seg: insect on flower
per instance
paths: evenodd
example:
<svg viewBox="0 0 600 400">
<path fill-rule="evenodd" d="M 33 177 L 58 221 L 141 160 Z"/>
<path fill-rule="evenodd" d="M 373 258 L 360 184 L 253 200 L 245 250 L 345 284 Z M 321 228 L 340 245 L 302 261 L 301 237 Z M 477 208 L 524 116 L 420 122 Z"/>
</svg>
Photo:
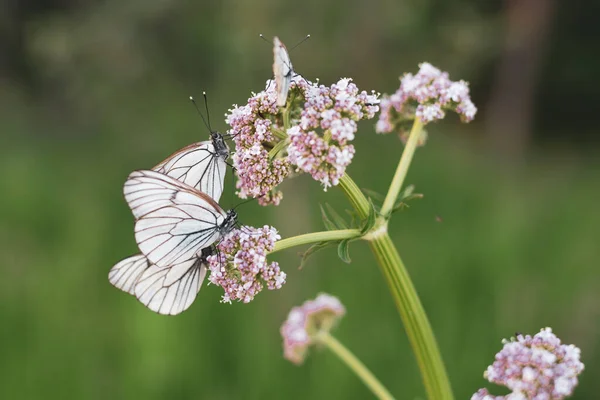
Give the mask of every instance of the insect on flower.
<svg viewBox="0 0 600 400">
<path fill-rule="evenodd" d="M 292 79 L 295 75 L 289 54 L 284 44 L 283 44 L 276 35 L 273 40 L 273 54 L 274 56 L 273 71 L 277 95 L 277 106 L 281 107 L 285 106 Z M 311 37 L 308 34 L 305 38 L 293 47 L 294 48 Z"/>
<path fill-rule="evenodd" d="M 290 84 L 293 74 L 293 69 L 289 55 L 285 46 L 277 37 L 274 37 L 273 43 L 274 45 L 273 49 L 274 57 L 273 70 L 277 94 L 277 105 L 281 107 L 285 106 Z"/>
<path fill-rule="evenodd" d="M 124 185 L 125 198 L 136 217 L 135 232 L 136 240 L 141 251 L 151 263 L 163 268 L 171 267 L 180 263 L 200 257 L 202 249 L 211 245 L 231 231 L 237 223 L 237 214 L 234 210 L 224 211 L 215 200 L 199 190 L 168 176 L 155 171 L 133 171 Z"/>
<path fill-rule="evenodd" d="M 116 264 L 109 273 L 109 281 L 118 288 L 135 296 L 150 309 L 161 314 L 177 314 L 185 310 L 191 305 L 199 291 L 206 274 L 206 258 L 212 254 L 211 245 L 200 241 L 195 255 L 186 260 L 179 259 L 167 264 L 156 265 L 143 254 L 132 256 Z M 203 202 L 209 205 L 204 207 L 210 209 L 215 213 L 212 229 L 216 231 L 217 237 L 213 242 L 231 230 L 235 225 L 237 217 L 233 210 L 226 214 L 212 198 L 192 187 L 158 172 L 146 171 L 157 175 L 143 180 L 139 180 L 134 183 L 128 180 L 125 186 L 125 195 L 136 218 L 143 219 L 145 214 L 158 209 L 164 205 L 171 205 L 170 213 L 176 209 L 176 190 L 184 190 L 199 195 L 200 199 L 187 205 L 180 204 L 181 210 L 187 210 Z M 154 219 L 150 221 L 158 222 L 152 232 L 157 232 L 163 223 L 170 219 Z M 161 186 L 156 183 L 162 177 L 172 179 L 169 183 Z M 204 237 L 211 232 L 210 219 L 206 221 L 209 226 L 204 229 Z M 181 229 L 186 223 L 183 218 L 176 226 Z M 135 172 L 129 176 L 139 177 L 144 175 Z M 215 236 L 214 232 L 208 235 L 208 240 Z M 220 215 L 223 226 L 218 225 Z M 162 213 L 157 211 L 154 215 L 156 217 Z M 173 252 L 180 248 L 175 247 Z M 181 185 L 182 189 L 176 186 Z"/>
</svg>

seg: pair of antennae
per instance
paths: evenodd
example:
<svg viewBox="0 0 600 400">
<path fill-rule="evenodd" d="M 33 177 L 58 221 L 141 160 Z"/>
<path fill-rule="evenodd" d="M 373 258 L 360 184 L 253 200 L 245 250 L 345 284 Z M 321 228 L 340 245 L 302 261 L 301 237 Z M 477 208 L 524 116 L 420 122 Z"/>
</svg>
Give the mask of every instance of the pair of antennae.
<svg viewBox="0 0 600 400">
<path fill-rule="evenodd" d="M 210 116 L 209 112 L 207 96 L 205 91 L 203 91 L 203 95 L 205 103 L 205 107 L 207 115 L 207 119 L 204 118 L 204 116 L 200 110 L 195 100 L 192 96 L 189 97 L 191 102 L 192 102 L 196 109 L 198 113 L 201 117 L 205 125 L 209 130 L 212 134 L 213 131 L 210 124 Z"/>
<path fill-rule="evenodd" d="M 294 49 L 307 40 L 312 36 L 309 34 L 307 34 L 305 38 L 304 38 L 288 50 L 290 51 Z M 269 44 L 272 44 L 272 42 L 265 38 L 266 37 L 262 34 L 259 34 L 259 37 Z"/>
</svg>

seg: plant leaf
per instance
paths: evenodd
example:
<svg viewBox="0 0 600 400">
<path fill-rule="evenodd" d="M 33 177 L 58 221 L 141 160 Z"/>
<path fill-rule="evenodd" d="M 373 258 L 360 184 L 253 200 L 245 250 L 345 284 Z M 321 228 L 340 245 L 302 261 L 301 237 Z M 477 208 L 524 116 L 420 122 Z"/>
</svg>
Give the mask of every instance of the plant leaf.
<svg viewBox="0 0 600 400">
<path fill-rule="evenodd" d="M 362 236 L 368 232 L 375 226 L 377 217 L 377 212 L 374 205 L 370 199 L 369 198 L 369 203 L 370 205 L 369 210 L 369 214 L 366 221 L 365 225 L 362 227 L 361 232 Z"/>
<path fill-rule="evenodd" d="M 351 261 L 349 254 L 349 241 L 350 240 L 346 239 L 340 242 L 338 246 L 338 255 L 340 259 L 346 263 L 350 263 Z"/>
<path fill-rule="evenodd" d="M 326 202 L 325 206 L 329 215 L 333 221 L 333 222 L 337 228 L 338 229 L 348 229 L 348 226 L 345 220 L 327 203 Z"/>
<path fill-rule="evenodd" d="M 333 242 L 329 241 L 330 242 L 319 242 L 312 245 L 308 248 L 305 252 L 301 253 L 301 262 L 299 268 L 300 269 L 302 269 L 310 256 L 323 249 L 334 245 L 337 245 L 339 243 L 337 241 Z"/>
<path fill-rule="evenodd" d="M 396 203 L 391 212 L 392 214 L 396 212 L 397 211 L 402 210 L 406 208 L 410 208 L 410 206 L 406 203 L 402 201 L 400 201 Z"/>
<path fill-rule="evenodd" d="M 409 208 L 408 201 L 415 199 L 419 199 L 423 198 L 423 194 L 418 193 L 414 193 L 414 185 L 409 185 L 399 196 L 398 200 L 394 206 L 391 212 L 392 214 L 397 211 L 401 210 L 405 208 Z"/>
<path fill-rule="evenodd" d="M 405 199 L 413 194 L 415 187 L 415 186 L 411 184 L 412 185 L 408 185 L 400 195 L 400 199 Z"/>
<path fill-rule="evenodd" d="M 322 219 L 326 229 L 329 230 L 336 230 L 337 228 L 335 224 L 329 219 L 325 210 L 321 204 L 320 206 L 322 217 Z"/>
<path fill-rule="evenodd" d="M 361 190 L 369 197 L 377 201 L 382 202 L 384 201 L 384 195 L 381 194 L 373 190 L 364 188 Z"/>
<path fill-rule="evenodd" d="M 346 209 L 345 211 L 349 216 L 351 220 L 350 221 L 350 227 L 355 228 L 358 226 L 356 221 L 358 220 L 358 217 L 355 211 L 353 210 Z"/>
</svg>

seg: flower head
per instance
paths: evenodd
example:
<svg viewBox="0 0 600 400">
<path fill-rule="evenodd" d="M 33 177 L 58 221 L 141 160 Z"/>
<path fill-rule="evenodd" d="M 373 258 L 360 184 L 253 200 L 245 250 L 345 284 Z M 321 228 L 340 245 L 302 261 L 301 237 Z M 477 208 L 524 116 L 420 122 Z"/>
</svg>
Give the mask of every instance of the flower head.
<svg viewBox="0 0 600 400">
<path fill-rule="evenodd" d="M 292 308 L 287 319 L 281 327 L 280 331 L 283 337 L 284 357 L 290 361 L 297 364 L 301 364 L 304 360 L 309 346 L 314 343 L 316 335 L 322 332 L 328 332 L 345 313 L 345 308 L 337 298 L 328 294 L 321 293 L 313 300 L 306 301 L 301 306 Z"/>
<path fill-rule="evenodd" d="M 463 122 L 470 122 L 475 116 L 477 109 L 470 99 L 468 84 L 464 81 L 451 81 L 447 72 L 443 72 L 428 63 L 422 63 L 417 74 L 407 73 L 400 78 L 400 88 L 392 95 L 383 97 L 381 101 L 381 112 L 376 127 L 377 133 L 387 133 L 397 130 L 402 134 L 406 131 L 412 120 L 417 116 L 424 124 L 444 118 L 446 111 L 453 111 L 460 115 Z"/>
<path fill-rule="evenodd" d="M 562 345 L 560 339 L 553 334 L 551 328 L 545 328 L 532 337 L 528 335 L 524 336 L 520 334 L 510 340 L 503 340 L 504 347 L 496 356 L 493 364 L 489 366 L 484 374 L 485 378 L 492 383 L 506 386 L 514 392 L 506 396 L 490 396 L 486 389 L 481 389 L 472 396 L 471 400 L 515 400 L 519 399 L 546 400 L 559 400 L 571 395 L 578 382 L 577 376 L 583 371 L 584 367 L 580 360 L 580 349 L 572 345 Z"/>
<path fill-rule="evenodd" d="M 280 109 L 276 104 L 277 94 L 274 81 L 268 80 L 265 90 L 251 96 L 245 106 L 234 105 L 226 116 L 226 121 L 231 127 L 228 133 L 234 139 L 236 146 L 236 152 L 233 157 L 233 162 L 238 180 L 236 184 L 239 197 L 244 199 L 250 197 L 259 198 L 259 205 L 278 205 L 282 198 L 282 193 L 275 188 L 289 175 L 289 163 L 285 155 L 285 151 L 276 151 L 276 146 L 282 141 L 285 136 L 284 124 Z M 291 96 L 295 96 L 310 84 L 297 74 L 292 80 L 290 87 Z"/>
<path fill-rule="evenodd" d="M 290 141 L 288 149 L 289 161 L 299 170 L 310 174 L 316 180 L 322 183 L 324 189 L 338 184 L 355 153 L 354 146 L 348 142 L 353 141 L 357 128 L 357 121 L 372 118 L 379 109 L 377 95 L 373 93 L 369 94 L 365 91 L 360 92 L 356 85 L 348 78 L 344 78 L 329 87 L 322 85 L 314 85 L 307 87 L 304 93 L 305 101 L 298 125 L 291 127 L 287 131 Z"/>
<path fill-rule="evenodd" d="M 273 204 L 278 205 L 281 199 L 281 192 L 277 192 L 272 190 L 285 179 L 289 172 L 289 163 L 287 159 L 281 158 L 271 160 L 267 150 L 258 142 L 247 148 L 238 150 L 233 156 L 233 162 L 238 176 L 238 180 L 236 185 L 239 190 L 239 197 L 244 198 L 251 197 L 258 198 L 261 205 Z"/>
<path fill-rule="evenodd" d="M 236 144 L 236 154 L 232 157 L 238 180 L 236 184 L 240 198 L 257 197 L 260 205 L 279 204 L 283 194 L 275 188 L 289 175 L 292 166 L 298 171 L 310 173 L 314 179 L 320 181 L 325 189 L 338 183 L 354 155 L 354 148 L 349 142 L 353 140 L 357 129 L 357 121 L 372 118 L 379 109 L 377 95 L 359 91 L 351 79 L 344 78 L 329 87 L 313 83 L 296 74 L 292 79 L 288 96 L 290 100 L 285 110 L 276 106 L 277 93 L 273 82 L 268 81 L 265 90 L 252 96 L 244 106 L 234 106 L 227 115 L 226 121 L 231 127 L 229 132 Z"/>
<path fill-rule="evenodd" d="M 244 226 L 229 233 L 217 246 L 218 253 L 207 258 L 210 271 L 209 282 L 222 287 L 225 292 L 222 298 L 222 302 L 240 301 L 247 303 L 253 300 L 255 296 L 266 285 L 269 290 L 280 289 L 286 280 L 286 274 L 280 270 L 278 262 L 267 262 L 267 253 L 273 249 L 276 241 L 280 238 L 275 228 L 266 225 L 262 228 L 256 228 Z"/>
</svg>

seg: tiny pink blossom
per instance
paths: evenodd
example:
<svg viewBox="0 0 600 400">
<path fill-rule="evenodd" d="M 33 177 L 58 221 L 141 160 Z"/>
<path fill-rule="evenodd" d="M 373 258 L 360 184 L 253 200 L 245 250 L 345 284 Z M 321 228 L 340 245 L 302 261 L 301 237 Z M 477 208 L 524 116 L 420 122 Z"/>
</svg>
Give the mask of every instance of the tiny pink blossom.
<svg viewBox="0 0 600 400">
<path fill-rule="evenodd" d="M 562 345 L 560 339 L 553 334 L 551 328 L 545 328 L 533 337 L 529 335 L 524 336 L 520 334 L 510 340 L 503 340 L 504 348 L 495 356 L 495 362 L 487 368 L 484 377 L 492 383 L 505 386 L 512 390 L 512 393 L 506 396 L 491 396 L 486 389 L 481 389 L 472 396 L 471 400 L 561 400 L 571 395 L 578 382 L 577 376 L 583 371 L 584 367 L 580 360 L 580 349 L 572 345 Z"/>
<path fill-rule="evenodd" d="M 447 72 L 443 72 L 428 63 L 422 63 L 417 74 L 408 73 L 402 76 L 399 89 L 390 96 L 384 96 L 381 101 L 381 111 L 379 119 L 376 125 L 376 133 L 387 133 L 397 130 L 401 132 L 407 130 L 414 117 L 418 118 L 425 124 L 444 118 L 447 111 L 453 111 L 458 114 L 463 122 L 470 122 L 475 116 L 477 109 L 470 99 L 468 84 L 464 81 L 451 81 Z"/>
<path fill-rule="evenodd" d="M 280 331 L 283 337 L 284 357 L 295 364 L 300 364 L 304 361 L 309 346 L 313 344 L 316 336 L 321 332 L 328 332 L 345 313 L 345 308 L 337 298 L 329 294 L 321 293 L 313 300 L 308 300 L 298 307 L 294 307 L 290 312 L 287 319 L 281 327 Z"/>
<path fill-rule="evenodd" d="M 273 249 L 276 241 L 281 239 L 275 228 L 266 225 L 262 228 L 255 228 L 248 226 L 244 226 L 229 233 L 217 246 L 218 251 L 216 255 L 209 256 L 207 260 L 210 272 L 209 282 L 222 287 L 225 292 L 222 298 L 222 302 L 241 301 L 245 303 L 251 302 L 266 284 L 268 290 L 280 289 L 286 280 L 286 274 L 280 270 L 278 262 L 267 262 L 267 253 Z"/>
</svg>

